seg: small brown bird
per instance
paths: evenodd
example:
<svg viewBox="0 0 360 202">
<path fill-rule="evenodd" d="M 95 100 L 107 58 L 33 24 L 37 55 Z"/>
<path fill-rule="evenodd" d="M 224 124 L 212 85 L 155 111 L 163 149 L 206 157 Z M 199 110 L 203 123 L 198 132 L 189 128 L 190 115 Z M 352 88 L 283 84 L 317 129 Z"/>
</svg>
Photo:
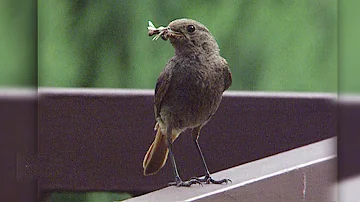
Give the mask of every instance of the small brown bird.
<svg viewBox="0 0 360 202">
<path fill-rule="evenodd" d="M 156 34 L 164 40 L 169 39 L 175 50 L 175 54 L 168 62 L 158 78 L 155 90 L 155 97 L 154 104 L 156 123 L 155 128 L 157 132 L 154 140 L 146 154 L 143 163 L 144 175 L 149 175 L 157 173 L 164 165 L 169 155 L 175 177 L 175 182 L 168 183 L 169 185 L 184 186 L 190 186 L 196 183 L 201 184 L 201 182 L 220 184 L 229 182 L 229 179 L 215 180 L 211 178 L 210 173 L 205 162 L 202 152 L 198 143 L 198 139 L 201 128 L 207 123 L 217 110 L 221 101 L 223 92 L 230 87 L 232 80 L 231 72 L 225 59 L 220 56 L 218 45 L 214 38 L 206 27 L 197 21 L 189 19 L 179 19 L 171 22 L 168 26 L 157 29 L 150 27 L 149 32 L 150 36 Z M 178 173 L 172 148 L 173 141 L 186 129 L 192 129 L 192 136 L 200 158 L 205 169 L 205 178 L 193 178 L 188 181 L 182 181 Z"/>
</svg>

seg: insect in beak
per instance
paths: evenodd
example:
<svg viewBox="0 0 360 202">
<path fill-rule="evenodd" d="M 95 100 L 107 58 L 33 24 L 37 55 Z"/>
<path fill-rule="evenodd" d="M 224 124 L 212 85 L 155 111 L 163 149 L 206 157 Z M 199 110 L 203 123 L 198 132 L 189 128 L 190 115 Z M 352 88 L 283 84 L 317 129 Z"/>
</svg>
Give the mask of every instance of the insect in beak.
<svg viewBox="0 0 360 202">
<path fill-rule="evenodd" d="M 174 37 L 181 36 L 181 33 L 176 31 L 174 31 L 169 27 L 165 27 L 161 26 L 157 28 L 154 25 L 150 20 L 148 23 L 148 35 L 151 36 L 155 35 L 152 40 L 156 40 L 161 37 L 163 40 L 167 40 L 170 37 Z"/>
<path fill-rule="evenodd" d="M 155 35 L 152 40 L 156 40 L 160 37 L 162 37 L 165 41 L 164 37 L 164 33 L 170 28 L 161 26 L 157 28 L 156 28 L 152 22 L 150 20 L 148 23 L 148 35 L 151 36 Z"/>
</svg>

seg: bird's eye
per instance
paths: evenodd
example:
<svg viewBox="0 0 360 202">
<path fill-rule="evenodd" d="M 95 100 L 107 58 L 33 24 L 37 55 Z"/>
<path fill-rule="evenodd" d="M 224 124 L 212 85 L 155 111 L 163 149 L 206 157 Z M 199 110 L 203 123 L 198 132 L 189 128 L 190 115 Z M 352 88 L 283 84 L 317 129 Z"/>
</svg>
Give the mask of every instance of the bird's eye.
<svg viewBox="0 0 360 202">
<path fill-rule="evenodd" d="M 191 33 L 195 31 L 195 27 L 193 25 L 189 25 L 188 27 L 187 25 L 187 31 Z"/>
</svg>

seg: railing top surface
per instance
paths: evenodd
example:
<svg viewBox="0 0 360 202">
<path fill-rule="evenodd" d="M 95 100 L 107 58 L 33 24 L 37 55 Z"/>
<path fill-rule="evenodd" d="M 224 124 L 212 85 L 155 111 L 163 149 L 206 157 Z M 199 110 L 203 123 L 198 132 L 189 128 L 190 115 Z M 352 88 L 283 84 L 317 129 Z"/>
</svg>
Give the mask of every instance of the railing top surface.
<svg viewBox="0 0 360 202">
<path fill-rule="evenodd" d="M 72 95 L 83 95 L 106 96 L 121 96 L 125 95 L 134 96 L 146 95 L 150 96 L 154 95 L 154 89 L 126 89 L 104 88 L 75 88 L 41 87 L 39 88 L 0 88 L 0 97 L 35 97 L 38 95 L 54 94 L 65 95 L 67 94 Z M 237 97 L 251 97 L 262 98 L 266 97 L 271 98 L 301 98 L 314 99 L 318 98 L 335 99 L 338 97 L 336 93 L 314 92 L 279 92 L 271 91 L 267 92 L 263 91 L 233 91 L 229 90 L 224 92 L 224 96 Z M 349 98 L 358 96 L 352 95 Z"/>
<path fill-rule="evenodd" d="M 169 187 L 162 189 L 137 197 L 127 200 L 129 202 L 140 202 L 145 201 L 149 202 L 161 200 L 164 201 L 210 201 L 215 198 L 218 201 L 228 201 L 231 197 L 235 201 L 247 200 L 252 201 L 262 201 L 259 196 L 248 198 L 240 193 L 246 189 L 245 187 L 251 184 L 256 184 L 262 181 L 269 181 L 275 178 L 276 183 L 272 186 L 278 186 L 290 193 L 282 192 L 282 198 L 287 198 L 294 192 L 299 194 L 296 196 L 290 196 L 298 199 L 302 198 L 303 194 L 298 188 L 297 184 L 303 184 L 304 178 L 294 179 L 297 181 L 289 182 L 289 180 L 295 180 L 291 177 L 277 177 L 292 172 L 297 176 L 306 176 L 317 170 L 324 175 L 314 175 L 311 177 L 316 177 L 318 181 L 323 181 L 323 186 L 317 188 L 308 194 L 307 198 L 318 198 L 322 196 L 315 196 L 327 194 L 321 189 L 328 188 L 330 192 L 335 190 L 330 190 L 330 185 L 324 182 L 329 179 L 335 183 L 336 171 L 335 167 L 331 172 L 324 170 L 324 167 L 314 168 L 314 166 L 336 158 L 336 148 L 337 142 L 336 138 L 330 138 L 325 140 L 282 153 L 249 163 L 225 170 L 213 174 L 213 177 L 219 179 L 228 178 L 232 179 L 232 183 L 225 185 L 215 185 L 193 186 L 190 188 L 185 188 Z M 314 186 L 315 183 L 308 179 L 307 186 Z M 270 188 L 264 188 L 262 194 L 267 194 Z M 279 198 L 274 196 L 274 198 L 267 198 L 271 201 Z M 290 184 L 290 187 L 283 187 L 284 184 Z M 307 171 L 307 167 L 313 167 Z M 334 166 L 332 162 L 329 167 Z"/>
</svg>

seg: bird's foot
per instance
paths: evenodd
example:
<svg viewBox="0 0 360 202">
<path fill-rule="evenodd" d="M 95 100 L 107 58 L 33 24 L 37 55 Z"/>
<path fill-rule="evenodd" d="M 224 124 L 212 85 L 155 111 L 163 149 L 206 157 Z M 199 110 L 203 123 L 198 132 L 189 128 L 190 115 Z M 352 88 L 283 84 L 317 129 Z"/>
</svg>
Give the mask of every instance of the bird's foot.
<svg viewBox="0 0 360 202">
<path fill-rule="evenodd" d="M 197 179 L 191 179 L 187 181 L 183 182 L 185 181 L 182 181 L 180 177 L 176 177 L 175 182 L 171 182 L 167 184 L 170 186 L 185 187 L 189 187 L 194 184 L 197 184 L 202 185 L 201 181 L 200 181 Z"/>
<path fill-rule="evenodd" d="M 207 184 L 211 184 L 209 183 L 216 184 L 221 184 L 225 183 L 226 184 L 230 182 L 233 182 L 229 179 L 214 180 L 210 175 L 206 175 L 202 178 L 200 178 L 194 177 L 190 179 L 195 180 L 197 180 L 201 182 L 205 182 Z"/>
</svg>

